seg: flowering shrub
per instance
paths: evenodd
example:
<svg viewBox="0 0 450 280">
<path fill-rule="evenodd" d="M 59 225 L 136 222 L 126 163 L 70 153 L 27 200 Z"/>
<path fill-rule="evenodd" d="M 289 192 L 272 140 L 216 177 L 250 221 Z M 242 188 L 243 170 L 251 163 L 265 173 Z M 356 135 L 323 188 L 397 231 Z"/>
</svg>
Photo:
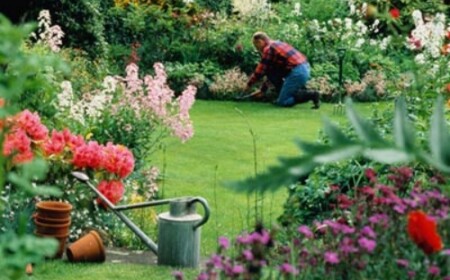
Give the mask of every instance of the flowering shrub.
<svg viewBox="0 0 450 280">
<path fill-rule="evenodd" d="M 361 82 L 353 82 L 355 83 L 347 82 L 344 86 L 346 91 L 348 95 L 357 100 L 362 101 L 373 101 L 381 99 L 386 96 L 386 80 L 382 72 L 378 71 L 370 70 L 364 76 Z"/>
<path fill-rule="evenodd" d="M 64 33 L 59 25 L 51 25 L 52 21 L 51 20 L 50 12 L 47 10 L 43 10 L 39 12 L 38 21 L 38 28 L 39 26 L 38 34 L 34 33 L 31 34 L 31 37 L 36 40 L 36 42 L 44 45 L 50 48 L 54 52 L 59 52 L 61 48 L 62 42 L 62 38 L 64 37 Z"/>
<path fill-rule="evenodd" d="M 260 227 L 255 232 L 238 236 L 233 244 L 235 249 L 227 251 L 230 242 L 222 237 L 219 241 L 219 251 L 206 263 L 206 268 L 197 279 L 273 279 L 277 277 L 317 278 L 350 279 L 364 278 L 371 279 L 449 279 L 450 273 L 448 265 L 450 254 L 448 241 L 450 237 L 450 222 L 448 218 L 450 202 L 450 198 L 436 189 L 423 189 L 421 181 L 413 181 L 413 171 L 409 168 L 393 168 L 393 173 L 387 176 L 390 185 L 382 183 L 373 170 L 367 169 L 365 174 L 370 183 L 356 188 L 354 195 L 341 194 L 337 188 L 331 192 L 337 192 L 338 199 L 332 218 L 314 222 L 310 225 L 291 225 L 295 232 L 277 240 L 275 235 Z"/>
<path fill-rule="evenodd" d="M 223 75 L 215 75 L 213 79 L 215 80 L 212 83 L 209 88 L 211 92 L 216 99 L 229 99 L 233 97 L 242 93 L 246 86 L 248 79 L 247 75 L 240 70 L 239 68 L 235 67 L 235 68 L 225 71 Z"/>
</svg>

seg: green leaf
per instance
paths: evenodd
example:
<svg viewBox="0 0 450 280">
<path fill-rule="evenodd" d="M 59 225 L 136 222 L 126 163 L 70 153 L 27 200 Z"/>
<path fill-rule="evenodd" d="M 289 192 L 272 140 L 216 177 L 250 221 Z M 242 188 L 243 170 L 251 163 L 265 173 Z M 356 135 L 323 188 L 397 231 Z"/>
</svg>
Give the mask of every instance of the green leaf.
<svg viewBox="0 0 450 280">
<path fill-rule="evenodd" d="M 330 147 L 329 146 L 328 150 L 323 152 L 324 153 L 314 155 L 313 157 L 313 161 L 319 164 L 322 164 L 335 162 L 351 158 L 352 157 L 357 156 L 363 149 L 363 147 L 359 145 L 353 144 L 355 145 L 346 145 Z"/>
<path fill-rule="evenodd" d="M 415 143 L 415 136 L 413 132 L 410 124 L 408 121 L 408 117 L 405 100 L 402 95 L 396 102 L 394 120 L 394 135 L 396 146 L 402 149 L 409 151 L 414 151 Z"/>
<path fill-rule="evenodd" d="M 384 144 L 385 142 L 381 136 L 373 129 L 373 125 L 359 116 L 354 109 L 351 99 L 347 97 L 346 102 L 346 108 L 347 116 L 354 128 L 359 138 L 364 142 L 370 145 L 377 144 Z"/>
<path fill-rule="evenodd" d="M 429 142 L 431 154 L 432 156 L 439 164 L 444 165 L 450 168 L 450 145 L 447 144 L 450 143 L 450 139 L 447 125 L 444 114 L 443 105 L 443 97 L 439 96 L 436 102 L 433 114 L 431 120 L 430 137 Z"/>
<path fill-rule="evenodd" d="M 341 145 L 349 144 L 354 142 L 349 138 L 334 124 L 328 119 L 327 118 L 323 121 L 324 123 L 324 130 L 325 134 L 329 137 L 332 143 L 332 144 Z"/>
<path fill-rule="evenodd" d="M 367 149 L 363 152 L 364 156 L 368 158 L 381 163 L 390 164 L 405 162 L 407 162 L 413 159 L 413 156 L 406 151 L 396 148 L 382 147 L 384 148 L 373 148 Z"/>
</svg>

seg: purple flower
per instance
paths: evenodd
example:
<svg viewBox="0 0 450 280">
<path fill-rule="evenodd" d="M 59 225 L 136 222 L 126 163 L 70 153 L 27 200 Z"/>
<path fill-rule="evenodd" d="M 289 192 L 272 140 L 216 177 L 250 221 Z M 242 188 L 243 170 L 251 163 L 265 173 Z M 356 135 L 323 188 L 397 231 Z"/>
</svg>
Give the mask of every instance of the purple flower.
<svg viewBox="0 0 450 280">
<path fill-rule="evenodd" d="M 446 249 L 442 250 L 441 254 L 446 256 L 450 256 L 450 249 Z"/>
<path fill-rule="evenodd" d="M 240 244 L 244 245 L 246 244 L 250 244 L 252 241 L 251 236 L 247 234 L 246 235 L 238 236 L 236 239 L 237 243 Z"/>
<path fill-rule="evenodd" d="M 203 272 L 199 275 L 198 274 L 197 280 L 208 280 L 208 276 L 207 273 Z"/>
<path fill-rule="evenodd" d="M 225 249 L 225 250 L 229 248 L 230 244 L 229 240 L 228 239 L 228 238 L 222 236 L 220 237 L 219 238 L 219 245 L 221 249 Z"/>
<path fill-rule="evenodd" d="M 441 280 L 450 280 L 450 275 L 446 276 Z"/>
<path fill-rule="evenodd" d="M 355 232 L 355 228 L 349 226 L 344 224 L 341 224 L 341 232 L 344 234 L 351 234 Z"/>
<path fill-rule="evenodd" d="M 428 273 L 431 275 L 435 276 L 439 276 L 440 272 L 440 271 L 439 267 L 438 267 L 434 265 L 430 266 L 428 269 Z"/>
<path fill-rule="evenodd" d="M 369 239 L 365 237 L 360 237 L 358 241 L 359 246 L 364 249 L 368 252 L 370 253 L 371 252 L 374 250 L 376 246 L 376 242 L 373 240 Z"/>
<path fill-rule="evenodd" d="M 283 263 L 279 268 L 282 274 L 285 275 L 296 275 L 298 274 L 298 270 L 295 267 L 288 263 Z"/>
<path fill-rule="evenodd" d="M 374 239 L 376 238 L 376 234 L 374 230 L 369 226 L 365 226 L 361 229 L 361 233 L 366 236 Z"/>
<path fill-rule="evenodd" d="M 244 271 L 244 267 L 241 265 L 235 265 L 234 267 L 233 265 L 232 272 L 235 276 L 236 275 L 242 274 Z"/>
<path fill-rule="evenodd" d="M 416 272 L 411 270 L 407 272 L 408 277 L 411 279 L 413 279 L 415 277 L 416 273 Z"/>
<path fill-rule="evenodd" d="M 409 265 L 409 261 L 405 259 L 398 259 L 397 258 L 396 263 L 399 267 L 402 267 L 407 268 Z"/>
<path fill-rule="evenodd" d="M 387 225 L 389 221 L 389 217 L 386 214 L 382 213 L 380 214 L 374 214 L 373 216 L 369 217 L 369 222 L 373 224 L 378 224 Z"/>
<path fill-rule="evenodd" d="M 340 245 L 340 250 L 345 254 L 353 253 L 358 252 L 358 249 L 354 246 L 353 245 L 353 241 L 351 238 L 345 237 L 342 241 Z"/>
<path fill-rule="evenodd" d="M 393 209 L 394 211 L 400 214 L 404 214 L 405 213 L 407 208 L 404 204 L 399 203 L 397 204 L 393 207 Z"/>
<path fill-rule="evenodd" d="M 252 254 L 251 250 L 247 250 L 249 249 L 245 250 L 242 253 L 242 254 L 245 259 L 245 260 L 250 261 L 254 259 L 253 252 Z"/>
<path fill-rule="evenodd" d="M 221 256 L 217 255 L 213 255 L 210 260 L 210 261 L 214 266 L 215 268 L 219 268 L 219 269 L 223 267 L 222 263 L 222 259 Z"/>
<path fill-rule="evenodd" d="M 326 263 L 333 264 L 338 264 L 340 261 L 337 253 L 328 251 L 330 252 L 325 252 L 324 257 Z"/>
<path fill-rule="evenodd" d="M 174 276 L 176 280 L 183 280 L 184 278 L 183 273 L 180 271 L 174 271 L 173 273 L 172 271 L 172 276 Z"/>
<path fill-rule="evenodd" d="M 308 226 L 304 225 L 303 225 L 298 228 L 298 232 L 302 234 L 307 238 L 313 238 L 314 235 L 313 234 L 311 230 Z"/>
</svg>

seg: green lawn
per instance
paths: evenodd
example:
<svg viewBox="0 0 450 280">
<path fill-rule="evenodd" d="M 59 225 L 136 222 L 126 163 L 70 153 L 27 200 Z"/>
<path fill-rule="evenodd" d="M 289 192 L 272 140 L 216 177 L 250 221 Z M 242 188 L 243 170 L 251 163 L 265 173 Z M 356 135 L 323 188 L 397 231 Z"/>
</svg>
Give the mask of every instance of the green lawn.
<svg viewBox="0 0 450 280">
<path fill-rule="evenodd" d="M 191 116 L 195 126 L 195 136 L 183 145 L 175 139 L 168 139 L 164 154 L 161 150 L 154 155 L 153 163 L 161 167 L 165 164 L 164 194 L 166 198 L 180 196 L 200 196 L 206 198 L 211 208 L 211 218 L 202 229 L 202 256 L 206 257 L 215 251 L 217 236 L 224 235 L 232 238 L 241 231 L 251 228 L 254 222 L 254 197 L 231 191 L 222 186 L 222 182 L 242 179 L 255 173 L 255 163 L 257 171 L 264 171 L 268 165 L 276 163 L 278 156 L 290 156 L 298 154 L 298 150 L 294 143 L 295 138 L 314 141 L 318 136 L 318 132 L 322 125 L 322 117 L 327 117 L 337 122 L 343 122 L 345 115 L 333 115 L 333 104 L 324 104 L 319 111 L 309 109 L 310 104 L 301 105 L 291 108 L 280 108 L 264 103 L 213 102 L 200 100 L 195 103 Z M 143 277 L 150 279 L 170 279 L 170 268 L 133 265 L 113 264 L 91 265 L 73 265 L 60 262 L 50 262 L 36 268 L 33 279 L 58 279 L 63 275 L 64 279 L 139 279 Z M 264 209 L 264 220 L 267 225 L 276 221 L 287 193 L 284 190 L 267 194 L 261 208 Z M 372 108 L 370 104 L 358 104 L 356 109 L 368 115 Z M 250 130 L 255 134 L 256 153 L 254 153 L 253 139 Z M 193 274 L 192 270 L 187 272 Z"/>
</svg>

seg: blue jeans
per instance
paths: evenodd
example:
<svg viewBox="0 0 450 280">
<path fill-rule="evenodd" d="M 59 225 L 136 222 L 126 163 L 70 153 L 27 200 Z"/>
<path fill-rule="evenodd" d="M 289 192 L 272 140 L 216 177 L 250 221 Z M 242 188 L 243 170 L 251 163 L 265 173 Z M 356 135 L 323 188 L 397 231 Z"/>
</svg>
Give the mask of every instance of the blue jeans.
<svg viewBox="0 0 450 280">
<path fill-rule="evenodd" d="M 267 77 L 275 87 L 278 92 L 279 92 L 279 96 L 276 102 L 277 105 L 285 107 L 289 107 L 295 105 L 295 100 L 294 95 L 298 92 L 300 88 L 304 87 L 310 78 L 310 66 L 308 62 L 299 65 L 292 69 L 291 71 L 284 79 L 275 73 L 268 73 Z"/>
</svg>

